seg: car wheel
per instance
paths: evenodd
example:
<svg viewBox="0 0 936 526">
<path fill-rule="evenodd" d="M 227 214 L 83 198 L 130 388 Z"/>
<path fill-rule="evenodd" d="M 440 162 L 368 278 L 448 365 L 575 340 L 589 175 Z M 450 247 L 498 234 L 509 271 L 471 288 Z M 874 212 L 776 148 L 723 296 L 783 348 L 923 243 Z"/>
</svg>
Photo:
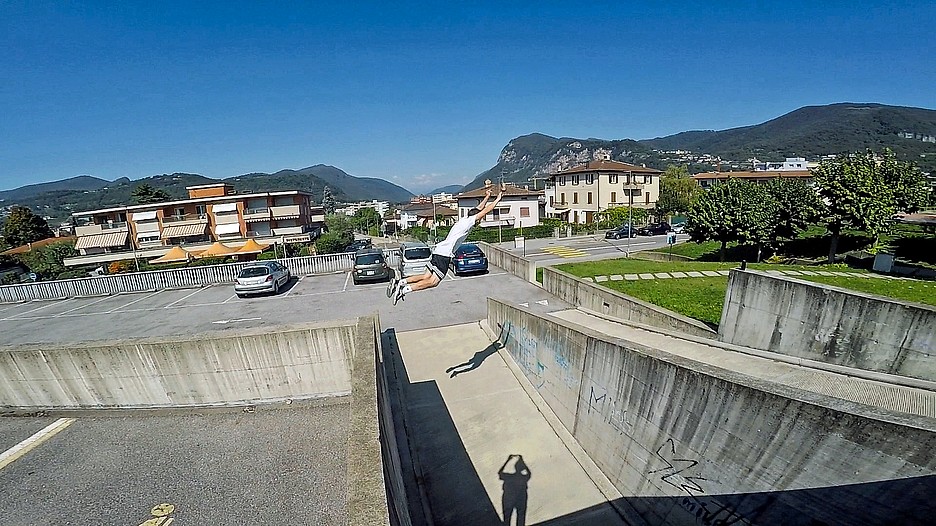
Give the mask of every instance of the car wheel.
<svg viewBox="0 0 936 526">
<path fill-rule="evenodd" d="M 278 294 L 279 290 L 279 282 L 277 281 L 275 283 L 274 281 L 273 293 L 272 291 L 273 295 L 274 295 Z"/>
<path fill-rule="evenodd" d="M 352 281 L 355 286 L 359 285 L 360 283 L 357 279 L 353 279 Z"/>
</svg>

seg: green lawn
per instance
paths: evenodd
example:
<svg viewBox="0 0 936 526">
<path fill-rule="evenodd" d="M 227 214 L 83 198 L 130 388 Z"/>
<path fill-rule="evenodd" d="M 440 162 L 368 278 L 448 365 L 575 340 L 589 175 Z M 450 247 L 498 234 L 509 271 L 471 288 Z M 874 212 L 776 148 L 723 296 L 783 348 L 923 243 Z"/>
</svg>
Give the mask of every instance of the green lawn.
<svg viewBox="0 0 936 526">
<path fill-rule="evenodd" d="M 682 278 L 630 281 L 606 281 L 603 285 L 620 292 L 652 303 L 704 322 L 717 325 L 720 319 L 728 277 L 706 277 L 702 278 Z M 556 268 L 579 277 L 609 276 L 615 274 L 631 274 L 699 270 L 718 270 L 736 268 L 738 263 L 692 262 L 660 262 L 629 259 L 617 259 L 556 265 Z M 849 277 L 801 276 L 798 278 L 888 297 L 929 304 L 936 305 L 936 283 L 916 280 L 890 280 L 874 278 Z M 816 266 L 801 266 L 766 264 L 749 264 L 748 268 L 760 270 L 854 270 L 842 265 Z"/>
</svg>

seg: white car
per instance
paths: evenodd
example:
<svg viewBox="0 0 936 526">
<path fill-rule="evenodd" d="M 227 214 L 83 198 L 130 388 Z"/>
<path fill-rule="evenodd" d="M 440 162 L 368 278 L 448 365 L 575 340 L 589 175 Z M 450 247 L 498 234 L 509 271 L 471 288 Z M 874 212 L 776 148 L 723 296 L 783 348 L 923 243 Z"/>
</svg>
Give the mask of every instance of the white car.
<svg viewBox="0 0 936 526">
<path fill-rule="evenodd" d="M 678 234 L 682 234 L 684 231 L 685 227 L 685 223 L 680 223 L 678 224 L 672 225 L 671 231 L 674 233 Z"/>
<path fill-rule="evenodd" d="M 248 294 L 256 294 L 270 292 L 274 294 L 278 293 L 281 287 L 287 284 L 291 277 L 290 271 L 283 265 L 275 261 L 265 261 L 251 264 L 243 268 L 236 277 L 234 287 L 237 297 L 243 297 Z"/>
</svg>

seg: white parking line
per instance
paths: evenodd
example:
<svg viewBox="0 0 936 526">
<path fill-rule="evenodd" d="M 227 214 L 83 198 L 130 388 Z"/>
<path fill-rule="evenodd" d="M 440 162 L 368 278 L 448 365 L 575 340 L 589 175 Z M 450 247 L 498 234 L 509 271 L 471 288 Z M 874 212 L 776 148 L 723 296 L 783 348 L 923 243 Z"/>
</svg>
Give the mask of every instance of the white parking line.
<svg viewBox="0 0 936 526">
<path fill-rule="evenodd" d="M 161 291 L 156 291 L 150 294 L 127 303 L 105 312 L 105 314 L 110 314 L 116 311 L 124 308 L 149 298 L 158 294 L 163 291 L 159 290 Z"/>
<path fill-rule="evenodd" d="M 299 285 L 304 278 L 306 276 L 300 276 L 297 280 L 295 284 L 282 296 L 284 297 L 288 297 Z"/>
<path fill-rule="evenodd" d="M 212 286 L 208 285 L 191 293 L 167 305 L 162 308 L 168 309 L 174 305 Z"/>
<path fill-rule="evenodd" d="M 57 316 L 61 316 L 73 311 L 77 310 L 108 300 L 112 298 L 112 296 L 106 296 L 97 300 L 62 312 L 57 314 Z"/>
<path fill-rule="evenodd" d="M 229 301 L 233 299 L 238 295 L 234 294 L 222 302 L 221 303 L 221 304 L 225 304 L 229 302 Z"/>
<path fill-rule="evenodd" d="M 14 303 L 4 308 L 0 309 L 0 312 L 3 312 L 10 309 L 26 304 L 27 303 Z"/>
<path fill-rule="evenodd" d="M 61 418 L 26 439 L 0 454 L 0 470 L 18 459 L 70 425 L 76 420 L 73 418 Z"/>
<path fill-rule="evenodd" d="M 342 291 L 343 292 L 347 290 L 348 284 L 350 280 L 351 276 L 351 272 L 348 272 L 346 277 Z"/>
<path fill-rule="evenodd" d="M 59 305 L 62 303 L 66 303 L 74 300 L 76 298 L 70 298 L 63 301 L 54 301 L 56 300 L 49 301 L 49 303 L 40 307 L 14 315 L 8 318 L 3 318 L 7 320 L 11 319 L 15 319 L 20 316 L 44 309 L 52 306 Z"/>
</svg>

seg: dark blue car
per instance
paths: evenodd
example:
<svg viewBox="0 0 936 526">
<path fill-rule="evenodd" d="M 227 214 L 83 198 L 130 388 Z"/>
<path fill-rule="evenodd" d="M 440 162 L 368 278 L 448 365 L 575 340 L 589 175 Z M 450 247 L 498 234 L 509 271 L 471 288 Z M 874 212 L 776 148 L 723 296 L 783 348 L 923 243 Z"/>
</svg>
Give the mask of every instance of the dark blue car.
<svg viewBox="0 0 936 526">
<path fill-rule="evenodd" d="M 488 261 L 482 250 L 476 244 L 467 243 L 459 246 L 456 250 L 452 259 L 453 273 L 457 275 L 474 272 L 486 272 L 488 269 Z"/>
</svg>

